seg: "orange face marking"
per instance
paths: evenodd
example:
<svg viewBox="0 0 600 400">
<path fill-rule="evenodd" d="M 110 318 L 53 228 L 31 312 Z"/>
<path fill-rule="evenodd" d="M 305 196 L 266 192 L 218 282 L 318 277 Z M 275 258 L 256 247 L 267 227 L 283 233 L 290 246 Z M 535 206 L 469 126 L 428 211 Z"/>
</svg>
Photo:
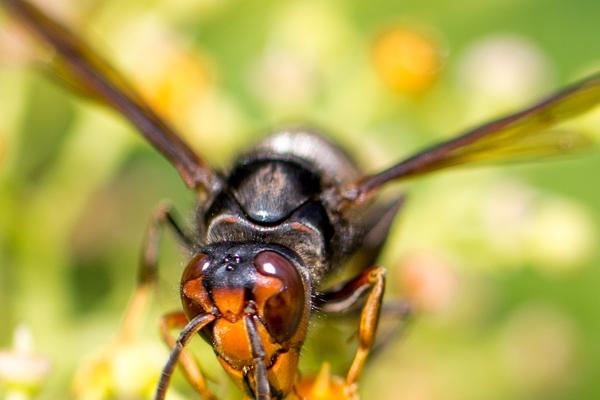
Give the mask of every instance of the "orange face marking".
<svg viewBox="0 0 600 400">
<path fill-rule="evenodd" d="M 199 304 L 205 311 L 209 311 L 212 309 L 213 305 L 208 294 L 205 289 L 201 277 L 187 282 L 183 285 L 182 292 L 184 296 L 192 302 Z"/>
<path fill-rule="evenodd" d="M 215 321 L 213 328 L 214 346 L 221 356 L 236 369 L 240 369 L 250 363 L 252 359 L 251 350 L 247 330 L 242 319 L 234 323 L 222 318 Z"/>
<path fill-rule="evenodd" d="M 268 377 L 271 387 L 280 392 L 285 393 L 290 393 L 298 375 L 297 368 L 299 356 L 299 352 L 297 348 L 293 348 L 286 352 L 271 353 L 268 360 L 274 359 L 272 365 L 268 366 Z M 218 354 L 218 359 L 225 370 L 240 388 L 245 388 L 245 382 L 244 371 L 245 367 L 249 367 L 249 371 L 253 371 L 254 365 L 247 365 L 241 366 L 230 362 L 231 353 L 225 359 L 222 354 Z M 251 386 L 255 385 L 255 378 L 252 372 L 248 377 Z M 244 323 L 238 322 L 236 328 Z M 233 332 L 231 329 L 227 332 Z M 224 329 L 224 326 L 219 327 Z M 234 333 L 239 335 L 239 332 Z"/>
<path fill-rule="evenodd" d="M 267 301 L 270 298 L 280 292 L 283 287 L 282 282 L 278 279 L 274 277 L 265 276 L 258 274 L 256 285 L 253 290 L 253 293 L 259 313 L 262 317 L 264 314 L 264 308 Z"/>
<path fill-rule="evenodd" d="M 212 296 L 215 303 L 222 315 L 222 317 L 233 323 L 238 321 L 243 315 L 243 311 L 245 304 L 244 288 L 218 288 L 212 290 Z"/>
<path fill-rule="evenodd" d="M 253 366 L 254 362 L 251 352 L 251 347 L 247 330 L 242 317 L 237 322 L 233 323 L 223 318 L 216 320 L 213 326 L 214 347 L 224 360 L 229 363 L 236 369 Z M 267 368 L 270 367 L 269 363 L 274 354 L 282 348 L 279 344 L 273 343 L 272 339 L 263 325 L 259 323 L 256 327 L 265 351 Z"/>
<path fill-rule="evenodd" d="M 274 363 L 268 371 L 268 378 L 272 386 L 285 393 L 288 393 L 296 380 L 297 374 L 297 370 L 299 355 L 297 348 L 292 348 L 287 352 L 278 354 L 277 358 Z"/>
</svg>

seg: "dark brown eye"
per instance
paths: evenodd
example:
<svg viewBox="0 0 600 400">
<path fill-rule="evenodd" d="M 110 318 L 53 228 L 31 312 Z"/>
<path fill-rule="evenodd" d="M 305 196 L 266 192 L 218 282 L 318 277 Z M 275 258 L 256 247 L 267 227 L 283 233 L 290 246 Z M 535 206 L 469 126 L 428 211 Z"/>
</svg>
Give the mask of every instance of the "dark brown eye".
<svg viewBox="0 0 600 400">
<path fill-rule="evenodd" d="M 206 270 L 210 265 L 210 259 L 206 254 L 199 253 L 189 262 L 182 275 L 180 292 L 184 311 L 189 318 L 193 318 L 203 312 L 211 311 L 212 303 L 204 286 L 203 277 Z"/>
<path fill-rule="evenodd" d="M 257 271 L 265 277 L 274 278 L 277 282 L 273 282 L 273 279 L 265 280 L 264 284 L 270 286 L 263 288 L 258 281 L 256 291 L 268 292 L 268 289 L 276 289 L 275 293 L 269 296 L 263 306 L 263 316 L 267 329 L 271 335 L 278 343 L 282 343 L 290 339 L 296 331 L 302 317 L 305 305 L 305 295 L 302 280 L 296 268 L 284 257 L 278 253 L 271 251 L 263 251 L 256 256 L 254 262 Z"/>
</svg>

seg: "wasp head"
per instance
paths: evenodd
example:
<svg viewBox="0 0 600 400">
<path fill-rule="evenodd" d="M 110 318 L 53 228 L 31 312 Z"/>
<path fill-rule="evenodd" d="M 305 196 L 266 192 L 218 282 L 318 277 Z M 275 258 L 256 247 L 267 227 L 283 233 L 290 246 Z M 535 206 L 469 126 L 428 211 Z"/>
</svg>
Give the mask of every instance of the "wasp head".
<svg viewBox="0 0 600 400">
<path fill-rule="evenodd" d="M 252 348 L 252 340 L 259 340 L 271 392 L 276 397 L 282 397 L 290 391 L 296 378 L 299 350 L 305 338 L 310 308 L 308 274 L 305 273 L 299 257 L 286 248 L 274 245 L 247 243 L 233 244 L 228 243 L 207 246 L 191 260 L 184 272 L 181 283 L 181 296 L 185 314 L 191 319 L 202 313 L 211 313 L 217 317 L 213 323 L 202 332 L 203 337 L 212 345 L 221 363 L 230 375 L 252 395 L 255 386 L 256 350 Z M 250 318 L 254 328 L 249 329 L 248 324 Z"/>
</svg>

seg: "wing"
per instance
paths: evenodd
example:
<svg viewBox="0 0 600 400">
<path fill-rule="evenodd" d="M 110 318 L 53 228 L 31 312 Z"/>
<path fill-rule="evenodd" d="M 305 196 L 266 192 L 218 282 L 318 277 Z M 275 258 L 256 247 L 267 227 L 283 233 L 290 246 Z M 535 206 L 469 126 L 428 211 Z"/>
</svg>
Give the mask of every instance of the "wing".
<svg viewBox="0 0 600 400">
<path fill-rule="evenodd" d="M 488 123 L 449 140 L 430 147 L 403 161 L 381 172 L 363 177 L 353 182 L 348 183 L 337 189 L 335 194 L 328 193 L 326 199 L 336 209 L 361 204 L 388 182 L 400 181 L 449 167 L 480 162 L 512 161 L 567 153 L 591 146 L 592 139 L 581 132 L 570 129 L 562 128 L 557 125 L 592 109 L 600 103 L 600 73 L 570 87 L 524 110 Z"/>
<path fill-rule="evenodd" d="M 158 115 L 127 82 L 121 75 L 79 38 L 62 25 L 55 21 L 31 4 L 21 0 L 0 0 L 2 5 L 33 32 L 43 42 L 54 50 L 56 58 L 51 66 L 57 76 L 78 92 L 98 101 L 120 113 L 132 123 L 146 139 L 177 169 L 187 186 L 193 189 L 203 189 L 209 192 L 215 192 L 221 185 L 221 179 L 181 138 L 169 124 L 162 119 Z"/>
</svg>

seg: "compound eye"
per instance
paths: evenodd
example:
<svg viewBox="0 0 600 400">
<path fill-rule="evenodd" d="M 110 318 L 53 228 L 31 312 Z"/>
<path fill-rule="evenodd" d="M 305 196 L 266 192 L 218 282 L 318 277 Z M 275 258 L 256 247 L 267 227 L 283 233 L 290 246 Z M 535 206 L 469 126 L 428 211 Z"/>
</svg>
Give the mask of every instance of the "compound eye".
<svg viewBox="0 0 600 400">
<path fill-rule="evenodd" d="M 305 298 L 304 287 L 300 276 L 297 270 L 292 263 L 283 256 L 278 253 L 271 251 L 263 251 L 256 256 L 254 262 L 256 268 L 259 273 L 264 276 L 274 278 L 279 281 L 278 290 L 265 301 L 263 309 L 263 317 L 265 321 L 267 329 L 271 335 L 278 343 L 282 343 L 290 339 L 297 330 L 305 308 Z"/>
<path fill-rule="evenodd" d="M 182 275 L 181 283 L 184 284 L 189 281 L 202 277 L 210 265 L 210 259 L 207 255 L 203 253 L 199 253 L 194 256 L 190 261 L 186 267 Z"/>
<path fill-rule="evenodd" d="M 183 307 L 186 314 L 190 319 L 204 312 L 210 311 L 212 307 L 212 303 L 204 286 L 203 278 L 206 271 L 210 265 L 211 259 L 205 254 L 199 253 L 189 262 L 182 275 L 180 292 Z"/>
</svg>

